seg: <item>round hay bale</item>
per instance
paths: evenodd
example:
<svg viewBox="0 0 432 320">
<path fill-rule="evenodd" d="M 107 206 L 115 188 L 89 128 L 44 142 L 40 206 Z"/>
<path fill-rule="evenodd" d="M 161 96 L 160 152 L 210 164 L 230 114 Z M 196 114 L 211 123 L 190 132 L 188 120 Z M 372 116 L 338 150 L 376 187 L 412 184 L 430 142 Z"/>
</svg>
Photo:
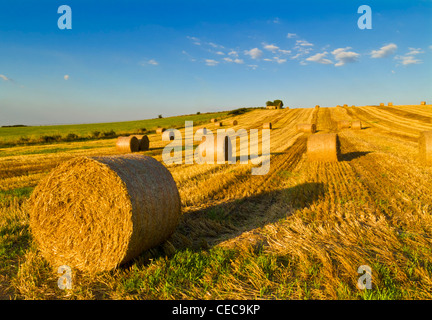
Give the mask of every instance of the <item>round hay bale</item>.
<svg viewBox="0 0 432 320">
<path fill-rule="evenodd" d="M 216 118 L 212 118 L 211 121 L 211 123 L 213 123 L 217 122 L 217 119 Z"/>
<path fill-rule="evenodd" d="M 348 105 L 346 104 L 344 104 L 343 107 L 348 107 Z"/>
<path fill-rule="evenodd" d="M 315 108 L 318 109 L 321 107 L 318 105 L 316 105 Z"/>
<path fill-rule="evenodd" d="M 420 105 L 426 105 L 426 101 L 421 101 Z"/>
<path fill-rule="evenodd" d="M 64 265 L 91 273 L 110 270 L 136 257 L 142 252 L 163 242 L 174 232 L 181 214 L 180 196 L 173 177 L 163 164 L 151 157 L 137 154 L 95 157 L 80 157 L 72 159 L 55 168 L 35 189 L 30 198 L 30 227 L 34 238 L 43 257 L 54 267 Z"/>
<path fill-rule="evenodd" d="M 334 162 L 339 160 L 340 156 L 340 143 L 338 135 L 335 133 L 326 133 L 324 134 L 316 134 L 312 135 L 308 138 L 307 145 L 307 153 L 308 161 Z"/>
<path fill-rule="evenodd" d="M 426 132 L 421 132 L 420 137 L 418 142 L 419 148 L 419 157 L 420 161 L 428 165 L 432 165 L 432 131 L 424 131 Z"/>
<path fill-rule="evenodd" d="M 149 139 L 147 135 L 133 135 L 138 139 L 139 143 L 139 151 L 145 151 L 149 150 L 149 143 L 150 145 Z"/>
<path fill-rule="evenodd" d="M 344 129 L 346 128 L 350 128 L 351 124 L 351 122 L 347 120 L 337 121 L 337 126 L 338 130 Z"/>
<path fill-rule="evenodd" d="M 223 126 L 222 122 L 214 122 L 214 124 L 216 127 L 220 127 Z"/>
<path fill-rule="evenodd" d="M 225 161 L 225 162 L 229 160 L 229 150 L 232 150 L 232 146 L 231 139 L 227 136 L 224 137 L 223 141 L 221 140 L 222 143 L 218 143 L 218 139 L 216 135 L 212 138 L 214 139 L 214 143 L 210 145 L 204 143 L 208 137 L 204 135 L 202 139 L 202 143 L 197 147 L 199 153 L 203 157 L 207 157 L 214 160 L 214 163 L 217 163 L 218 156 Z"/>
<path fill-rule="evenodd" d="M 159 127 L 156 129 L 156 133 L 158 134 L 162 134 L 165 130 L 166 132 L 166 128 L 163 128 Z"/>
<path fill-rule="evenodd" d="M 361 130 L 362 128 L 362 126 L 361 121 L 357 120 L 355 121 L 353 121 L 351 125 L 351 128 L 357 130 Z"/>
<path fill-rule="evenodd" d="M 385 106 L 385 104 L 384 103 L 380 103 L 380 106 Z"/>
<path fill-rule="evenodd" d="M 316 131 L 316 125 L 314 124 L 297 124 L 297 132 L 311 133 L 315 133 Z"/>
<path fill-rule="evenodd" d="M 116 147 L 116 149 L 121 152 L 126 152 L 128 153 L 135 152 L 139 151 L 140 144 L 138 139 L 134 136 L 121 136 L 117 138 Z"/>
<path fill-rule="evenodd" d="M 271 122 L 267 122 L 269 123 L 264 123 L 263 125 L 263 129 L 272 129 L 272 125 Z"/>
<path fill-rule="evenodd" d="M 233 120 L 232 123 L 233 126 L 238 125 L 238 121 L 237 120 Z"/>
</svg>

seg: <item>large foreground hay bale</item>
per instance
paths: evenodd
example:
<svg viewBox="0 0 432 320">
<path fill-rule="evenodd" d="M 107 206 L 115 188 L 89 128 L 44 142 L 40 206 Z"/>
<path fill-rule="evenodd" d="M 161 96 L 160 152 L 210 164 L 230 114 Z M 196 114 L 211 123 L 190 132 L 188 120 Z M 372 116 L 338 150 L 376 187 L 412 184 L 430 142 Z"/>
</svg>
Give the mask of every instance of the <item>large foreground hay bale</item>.
<svg viewBox="0 0 432 320">
<path fill-rule="evenodd" d="M 30 227 L 34 238 L 43 257 L 55 267 L 63 265 L 92 273 L 112 269 L 134 258 L 144 251 L 161 243 L 173 233 L 179 221 L 181 208 L 179 194 L 174 180 L 165 166 L 152 157 L 136 154 L 98 157 L 79 157 L 68 161 L 55 168 L 35 189 L 30 198 Z"/>
<path fill-rule="evenodd" d="M 340 130 L 346 128 L 350 128 L 351 124 L 352 123 L 348 120 L 337 121 L 337 126 L 338 130 Z"/>
<path fill-rule="evenodd" d="M 297 124 L 297 132 L 311 133 L 315 133 L 316 131 L 316 125 L 314 124 Z"/>
<path fill-rule="evenodd" d="M 121 152 L 126 152 L 128 153 L 135 152 L 139 151 L 140 143 L 138 139 L 134 136 L 119 136 L 116 142 L 116 149 Z"/>
<path fill-rule="evenodd" d="M 138 139 L 139 143 L 139 151 L 145 151 L 149 150 L 149 143 L 150 145 L 149 139 L 147 135 L 133 135 Z"/>
<path fill-rule="evenodd" d="M 362 125 L 360 120 L 355 120 L 357 121 L 353 121 L 351 125 L 351 128 L 356 130 L 360 130 L 362 129 Z"/>
<path fill-rule="evenodd" d="M 263 125 L 263 129 L 272 129 L 272 125 L 271 122 L 267 122 L 269 123 L 264 123 Z"/>
<path fill-rule="evenodd" d="M 307 153 L 308 161 L 312 161 L 331 162 L 338 161 L 340 157 L 340 144 L 338 135 L 335 133 L 328 133 L 324 134 L 316 134 L 312 135 L 308 138 L 307 145 Z"/>
<path fill-rule="evenodd" d="M 426 132 L 421 132 L 418 144 L 419 146 L 419 157 L 420 161 L 428 165 L 432 165 L 432 131 L 424 131 Z"/>
</svg>

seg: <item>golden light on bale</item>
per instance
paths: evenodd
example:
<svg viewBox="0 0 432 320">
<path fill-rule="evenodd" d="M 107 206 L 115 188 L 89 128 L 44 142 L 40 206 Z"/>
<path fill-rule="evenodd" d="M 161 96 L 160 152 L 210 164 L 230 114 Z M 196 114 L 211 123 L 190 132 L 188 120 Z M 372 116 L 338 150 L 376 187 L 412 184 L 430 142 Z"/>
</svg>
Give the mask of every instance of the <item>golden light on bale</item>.
<svg viewBox="0 0 432 320">
<path fill-rule="evenodd" d="M 237 120 L 233 120 L 232 123 L 233 126 L 238 125 L 238 121 Z"/>
<path fill-rule="evenodd" d="M 343 107 L 348 107 L 348 105 L 346 104 L 344 104 Z"/>
<path fill-rule="evenodd" d="M 217 127 L 221 127 L 223 125 L 222 122 L 216 122 L 213 124 Z"/>
<path fill-rule="evenodd" d="M 344 129 L 346 128 L 350 128 L 351 124 L 351 122 L 347 120 L 337 121 L 337 126 L 338 130 Z"/>
<path fill-rule="evenodd" d="M 421 101 L 420 105 L 426 105 L 426 101 Z"/>
<path fill-rule="evenodd" d="M 297 124 L 297 132 L 310 133 L 315 133 L 316 131 L 316 125 L 314 124 Z"/>
<path fill-rule="evenodd" d="M 394 103 L 390 102 L 389 101 L 388 106 L 393 106 L 393 104 Z"/>
<path fill-rule="evenodd" d="M 66 265 L 74 269 L 92 273 L 110 270 L 136 257 L 144 251 L 156 246 L 166 240 L 174 231 L 178 224 L 181 213 L 181 206 L 179 193 L 173 177 L 163 164 L 151 157 L 137 154 L 95 157 L 79 157 L 68 161 L 55 168 L 35 189 L 30 198 L 30 226 L 32 234 L 43 257 L 55 268 L 61 265 Z"/>
<path fill-rule="evenodd" d="M 351 125 L 351 128 L 355 130 L 361 130 L 362 128 L 362 126 L 361 121 L 357 120 L 355 121 L 353 121 Z"/>
<path fill-rule="evenodd" d="M 263 129 L 272 129 L 272 125 L 271 122 L 267 122 L 269 123 L 264 123 L 263 125 Z"/>
<path fill-rule="evenodd" d="M 418 142 L 419 148 L 419 157 L 420 161 L 428 165 L 432 165 L 432 131 L 424 131 L 426 132 L 421 132 L 420 137 Z"/>
<path fill-rule="evenodd" d="M 338 135 L 335 133 L 326 133 L 324 134 L 316 134 L 309 136 L 307 143 L 307 153 L 308 161 L 331 162 L 335 162 L 339 161 L 340 157 L 340 143 Z"/>
<path fill-rule="evenodd" d="M 163 128 L 159 127 L 156 129 L 156 133 L 158 134 L 162 134 L 165 130 L 166 132 L 166 128 Z"/>
<path fill-rule="evenodd" d="M 316 105 L 315 108 L 318 109 L 321 107 L 318 105 Z"/>
<path fill-rule="evenodd" d="M 216 135 L 213 136 L 213 144 L 209 139 L 209 143 L 207 140 L 209 136 L 204 135 L 202 138 L 202 142 L 197 148 L 197 153 L 202 157 L 204 162 L 212 161 L 216 164 L 219 158 L 225 162 L 229 160 L 230 149 L 232 153 L 232 146 L 231 139 L 227 136 L 218 139 Z"/>
<path fill-rule="evenodd" d="M 385 104 L 384 103 L 380 103 L 380 106 L 385 106 Z"/>
<path fill-rule="evenodd" d="M 121 152 L 130 153 L 139 151 L 140 144 L 138 139 L 134 136 L 121 136 L 117 138 L 116 147 L 116 149 Z"/>
<path fill-rule="evenodd" d="M 211 123 L 213 123 L 217 122 L 217 119 L 216 118 L 212 118 L 211 121 Z"/>
<path fill-rule="evenodd" d="M 149 143 L 150 145 L 149 139 L 147 135 L 133 135 L 138 139 L 139 143 L 139 151 L 145 151 L 149 150 Z"/>
</svg>

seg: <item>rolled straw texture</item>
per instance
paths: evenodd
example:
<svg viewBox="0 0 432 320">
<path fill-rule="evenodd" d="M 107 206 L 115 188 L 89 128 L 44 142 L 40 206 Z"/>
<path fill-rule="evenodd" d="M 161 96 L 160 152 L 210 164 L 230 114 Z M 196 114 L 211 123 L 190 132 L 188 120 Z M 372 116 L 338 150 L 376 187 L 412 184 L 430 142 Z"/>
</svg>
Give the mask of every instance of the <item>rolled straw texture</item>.
<svg viewBox="0 0 432 320">
<path fill-rule="evenodd" d="M 135 152 L 139 151 L 140 144 L 138 140 L 135 136 L 119 136 L 117 140 L 116 145 L 116 149 L 121 152 L 126 152 L 128 153 Z"/>
<path fill-rule="evenodd" d="M 328 133 L 324 134 L 316 134 L 312 135 L 308 138 L 307 145 L 307 153 L 308 161 L 312 161 L 331 162 L 339 161 L 340 157 L 340 143 L 338 135 L 335 133 Z"/>
<path fill-rule="evenodd" d="M 159 244 L 168 238 L 174 231 L 179 221 L 181 209 L 179 193 L 174 180 L 165 166 L 153 158 L 137 154 L 96 157 L 80 157 L 72 159 L 55 168 L 34 190 L 29 200 L 30 225 L 31 231 L 41 253 L 46 260 L 55 267 L 62 265 L 93 273 L 112 269 L 136 257 L 142 252 Z"/>
</svg>

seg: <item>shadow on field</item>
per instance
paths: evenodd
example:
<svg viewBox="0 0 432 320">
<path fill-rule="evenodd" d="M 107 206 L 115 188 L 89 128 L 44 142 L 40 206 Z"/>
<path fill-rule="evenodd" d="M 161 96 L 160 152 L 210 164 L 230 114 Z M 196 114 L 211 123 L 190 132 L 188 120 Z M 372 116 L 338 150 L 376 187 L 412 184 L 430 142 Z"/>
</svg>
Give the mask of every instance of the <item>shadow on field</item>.
<svg viewBox="0 0 432 320">
<path fill-rule="evenodd" d="M 162 256 L 169 256 L 186 249 L 197 251 L 207 250 L 220 243 L 235 238 L 244 233 L 278 221 L 291 215 L 295 210 L 311 206 L 325 195 L 325 185 L 321 183 L 303 183 L 291 188 L 257 194 L 252 196 L 216 204 L 209 207 L 189 212 L 183 215 L 178 227 L 172 236 L 163 244 L 142 254 L 135 263 L 146 263 L 152 259 Z"/>
<path fill-rule="evenodd" d="M 351 161 L 351 160 L 359 158 L 364 156 L 372 152 L 368 151 L 362 152 L 358 151 L 355 151 L 357 152 L 351 152 L 343 154 L 341 154 L 341 161 Z"/>
</svg>

